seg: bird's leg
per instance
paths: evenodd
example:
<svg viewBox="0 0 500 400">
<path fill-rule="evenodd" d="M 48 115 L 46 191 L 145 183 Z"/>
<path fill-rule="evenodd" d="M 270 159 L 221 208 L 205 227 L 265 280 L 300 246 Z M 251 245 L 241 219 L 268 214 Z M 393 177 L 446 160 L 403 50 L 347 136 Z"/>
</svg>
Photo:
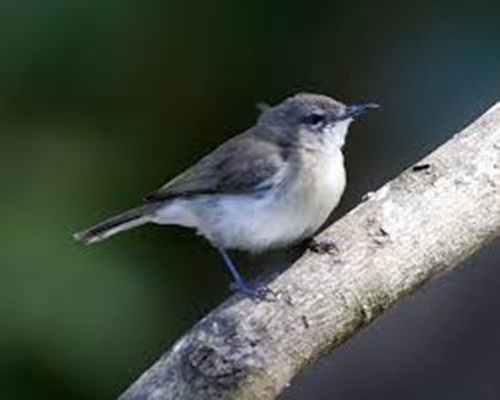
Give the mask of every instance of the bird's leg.
<svg viewBox="0 0 500 400">
<path fill-rule="evenodd" d="M 233 285 L 240 291 L 246 295 L 252 298 L 257 298 L 264 299 L 269 291 L 265 286 L 256 286 L 248 282 L 241 276 L 232 260 L 224 249 L 220 247 L 216 247 L 223 259 L 233 279 Z"/>
<path fill-rule="evenodd" d="M 312 239 L 307 239 L 306 243 L 305 243 L 308 249 L 315 253 L 322 254 L 338 254 L 340 251 L 336 244 L 332 241 L 320 241 L 314 238 L 310 238 Z"/>
</svg>

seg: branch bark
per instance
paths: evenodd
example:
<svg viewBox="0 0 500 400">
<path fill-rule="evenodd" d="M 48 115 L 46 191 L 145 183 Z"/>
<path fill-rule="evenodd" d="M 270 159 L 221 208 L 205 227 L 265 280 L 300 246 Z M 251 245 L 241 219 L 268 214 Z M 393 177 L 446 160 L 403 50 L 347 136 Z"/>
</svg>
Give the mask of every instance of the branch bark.
<svg viewBox="0 0 500 400">
<path fill-rule="evenodd" d="M 500 234 L 500 102 L 482 117 L 398 177 L 367 197 L 365 201 L 315 238 L 327 252 L 308 251 L 287 270 L 272 281 L 269 286 L 277 295 L 275 301 L 254 301 L 236 294 L 206 316 L 189 331 L 121 396 L 120 400 L 213 399 L 274 399 L 297 373 L 346 340 L 396 302 L 431 279 L 450 269 Z"/>
</svg>

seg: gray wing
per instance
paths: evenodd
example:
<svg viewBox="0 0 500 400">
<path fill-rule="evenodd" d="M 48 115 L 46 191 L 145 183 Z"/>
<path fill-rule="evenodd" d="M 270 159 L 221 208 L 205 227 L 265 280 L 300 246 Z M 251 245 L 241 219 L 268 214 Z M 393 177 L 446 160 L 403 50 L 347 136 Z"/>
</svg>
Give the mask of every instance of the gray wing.
<svg viewBox="0 0 500 400">
<path fill-rule="evenodd" d="M 286 151 L 273 142 L 252 134 L 248 131 L 227 141 L 190 168 L 166 184 L 157 191 L 146 196 L 144 201 L 153 202 L 178 197 L 187 197 L 204 194 L 222 193 L 227 194 L 239 194 L 263 190 L 273 186 L 272 178 L 284 168 L 287 155 Z"/>
</svg>

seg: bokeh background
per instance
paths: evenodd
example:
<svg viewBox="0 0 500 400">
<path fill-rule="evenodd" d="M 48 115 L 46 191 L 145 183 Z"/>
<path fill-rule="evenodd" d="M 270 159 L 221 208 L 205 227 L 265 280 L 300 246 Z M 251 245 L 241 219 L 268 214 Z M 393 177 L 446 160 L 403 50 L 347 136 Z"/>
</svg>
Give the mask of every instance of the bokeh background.
<svg viewBox="0 0 500 400">
<path fill-rule="evenodd" d="M 146 227 L 91 248 L 73 243 L 70 233 L 131 205 L 225 139 L 254 123 L 257 102 L 276 103 L 292 93 L 307 91 L 329 94 L 346 102 L 377 101 L 384 107 L 353 127 L 347 149 L 349 185 L 338 215 L 354 207 L 364 193 L 375 189 L 451 136 L 500 99 L 500 3 L 496 1 L 397 1 L 281 0 L 229 1 L 160 0 L 0 0 L 0 171 L 3 191 L 0 200 L 0 396 L 2 400 L 114 399 L 194 322 L 228 295 L 228 277 L 217 254 L 189 231 L 179 228 Z M 500 247 L 497 241 L 465 263 L 464 267 L 418 292 L 290 384 L 281 399 L 426 399 L 498 399 L 500 395 Z M 266 258 L 237 257 L 241 266 L 262 265 Z M 250 267 L 243 268 L 249 277 L 255 274 Z"/>
</svg>

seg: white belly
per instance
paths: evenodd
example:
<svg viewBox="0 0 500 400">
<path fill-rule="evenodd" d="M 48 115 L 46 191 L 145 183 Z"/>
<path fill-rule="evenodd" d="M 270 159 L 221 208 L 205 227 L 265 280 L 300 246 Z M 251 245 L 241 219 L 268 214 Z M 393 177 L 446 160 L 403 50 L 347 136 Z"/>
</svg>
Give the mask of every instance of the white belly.
<svg viewBox="0 0 500 400">
<path fill-rule="evenodd" d="M 258 195 L 240 195 L 208 196 L 174 201 L 159 211 L 154 222 L 162 224 L 176 224 L 195 228 L 212 243 L 227 248 L 231 248 L 254 252 L 285 246 L 310 236 L 324 223 L 339 201 L 345 186 L 345 174 L 342 155 L 340 151 L 334 154 L 315 155 L 314 159 L 307 160 L 308 170 L 295 175 L 289 184 L 275 188 Z"/>
</svg>

